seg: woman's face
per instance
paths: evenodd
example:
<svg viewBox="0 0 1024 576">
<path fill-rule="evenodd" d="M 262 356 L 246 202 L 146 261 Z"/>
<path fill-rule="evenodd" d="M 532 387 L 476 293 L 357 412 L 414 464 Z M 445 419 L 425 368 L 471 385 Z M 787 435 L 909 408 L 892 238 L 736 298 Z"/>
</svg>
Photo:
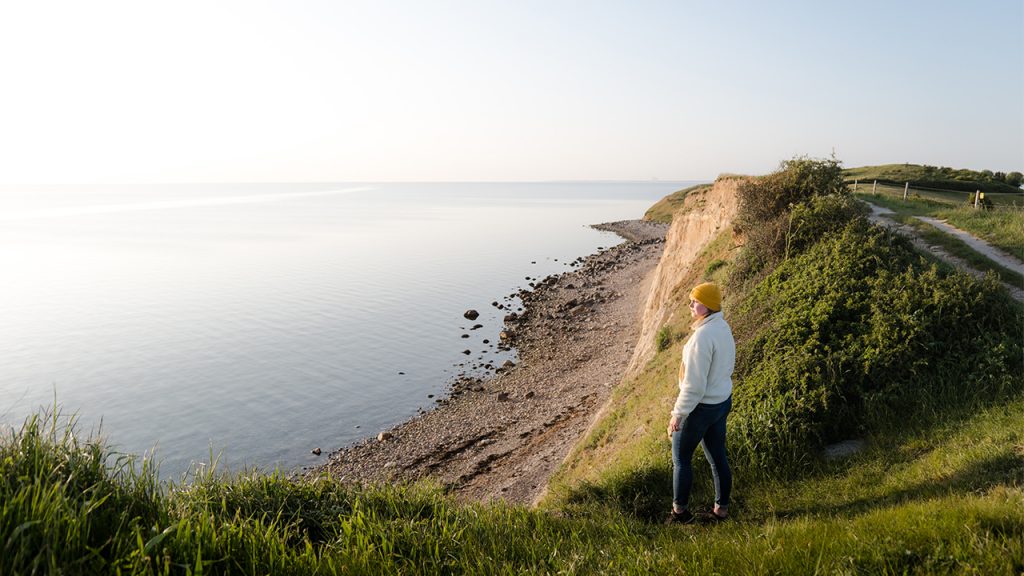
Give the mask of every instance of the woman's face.
<svg viewBox="0 0 1024 576">
<path fill-rule="evenodd" d="M 690 298 L 689 308 L 692 318 L 701 318 L 709 314 L 710 310 L 704 305 L 698 301 Z"/>
</svg>

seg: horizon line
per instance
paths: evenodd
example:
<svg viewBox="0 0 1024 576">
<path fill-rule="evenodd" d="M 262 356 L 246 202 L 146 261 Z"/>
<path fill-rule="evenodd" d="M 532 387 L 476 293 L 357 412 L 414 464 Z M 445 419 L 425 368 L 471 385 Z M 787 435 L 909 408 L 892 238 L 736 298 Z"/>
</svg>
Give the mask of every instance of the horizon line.
<svg viewBox="0 0 1024 576">
<path fill-rule="evenodd" d="M 326 185 L 341 184 L 529 184 L 552 183 L 648 183 L 713 182 L 715 178 L 651 178 L 647 179 L 544 179 L 504 180 L 317 180 L 233 181 L 222 180 L 210 181 L 131 181 L 109 182 L 36 182 L 0 183 L 0 189 L 15 187 L 85 186 L 166 186 L 189 185 L 262 185 L 285 184 L 322 184 Z"/>
</svg>

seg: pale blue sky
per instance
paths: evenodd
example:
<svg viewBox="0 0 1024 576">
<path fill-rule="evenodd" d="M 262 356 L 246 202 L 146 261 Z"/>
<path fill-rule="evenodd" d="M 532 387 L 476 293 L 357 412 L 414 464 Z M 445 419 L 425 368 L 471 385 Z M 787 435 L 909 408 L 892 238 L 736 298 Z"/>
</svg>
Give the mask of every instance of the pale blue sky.
<svg viewBox="0 0 1024 576">
<path fill-rule="evenodd" d="M 0 182 L 386 181 L 411 180 L 710 179 L 722 172 L 765 173 L 793 155 L 825 156 L 834 151 L 847 166 L 905 162 L 1008 171 L 1024 169 L 1024 2 L 1017 0 L 900 2 L 558 1 L 344 1 L 208 2 L 3 2 L 0 11 Z"/>
</svg>

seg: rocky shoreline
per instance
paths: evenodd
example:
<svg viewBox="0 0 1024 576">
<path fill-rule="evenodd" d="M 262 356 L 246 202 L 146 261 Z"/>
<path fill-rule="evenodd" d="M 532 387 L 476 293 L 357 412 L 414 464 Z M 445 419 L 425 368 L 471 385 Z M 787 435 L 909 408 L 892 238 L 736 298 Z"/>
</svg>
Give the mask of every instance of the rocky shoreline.
<svg viewBox="0 0 1024 576">
<path fill-rule="evenodd" d="M 524 289 L 513 295 L 522 301 L 522 312 L 507 314 L 501 342 L 518 350 L 518 363 L 507 362 L 487 379 L 467 371 L 452 381 L 450 393 L 437 407 L 376 436 L 332 453 L 325 464 L 303 472 L 308 478 L 325 473 L 353 482 L 376 483 L 433 478 L 460 497 L 475 500 L 499 499 L 519 503 L 532 503 L 543 492 L 548 479 L 592 421 L 615 385 L 623 378 L 640 332 L 639 322 L 650 279 L 662 252 L 668 225 L 634 220 L 594 225 L 596 229 L 614 232 L 627 241 L 580 260 L 574 269 L 531 284 L 533 290 Z"/>
</svg>

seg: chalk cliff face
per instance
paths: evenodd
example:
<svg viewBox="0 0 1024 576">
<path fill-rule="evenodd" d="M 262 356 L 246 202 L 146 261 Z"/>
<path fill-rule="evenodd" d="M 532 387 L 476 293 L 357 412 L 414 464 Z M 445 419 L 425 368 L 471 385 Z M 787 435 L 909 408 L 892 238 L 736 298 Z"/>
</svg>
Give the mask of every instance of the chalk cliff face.
<svg viewBox="0 0 1024 576">
<path fill-rule="evenodd" d="M 680 286 L 690 267 L 707 244 L 732 223 L 737 211 L 737 188 L 742 179 L 736 178 L 719 178 L 710 189 L 692 192 L 686 196 L 683 208 L 676 213 L 666 237 L 665 249 L 654 276 L 643 314 L 641 333 L 627 371 L 627 377 L 632 376 L 643 367 L 655 353 L 655 335 L 678 307 L 681 299 L 688 299 L 690 286 Z"/>
</svg>

